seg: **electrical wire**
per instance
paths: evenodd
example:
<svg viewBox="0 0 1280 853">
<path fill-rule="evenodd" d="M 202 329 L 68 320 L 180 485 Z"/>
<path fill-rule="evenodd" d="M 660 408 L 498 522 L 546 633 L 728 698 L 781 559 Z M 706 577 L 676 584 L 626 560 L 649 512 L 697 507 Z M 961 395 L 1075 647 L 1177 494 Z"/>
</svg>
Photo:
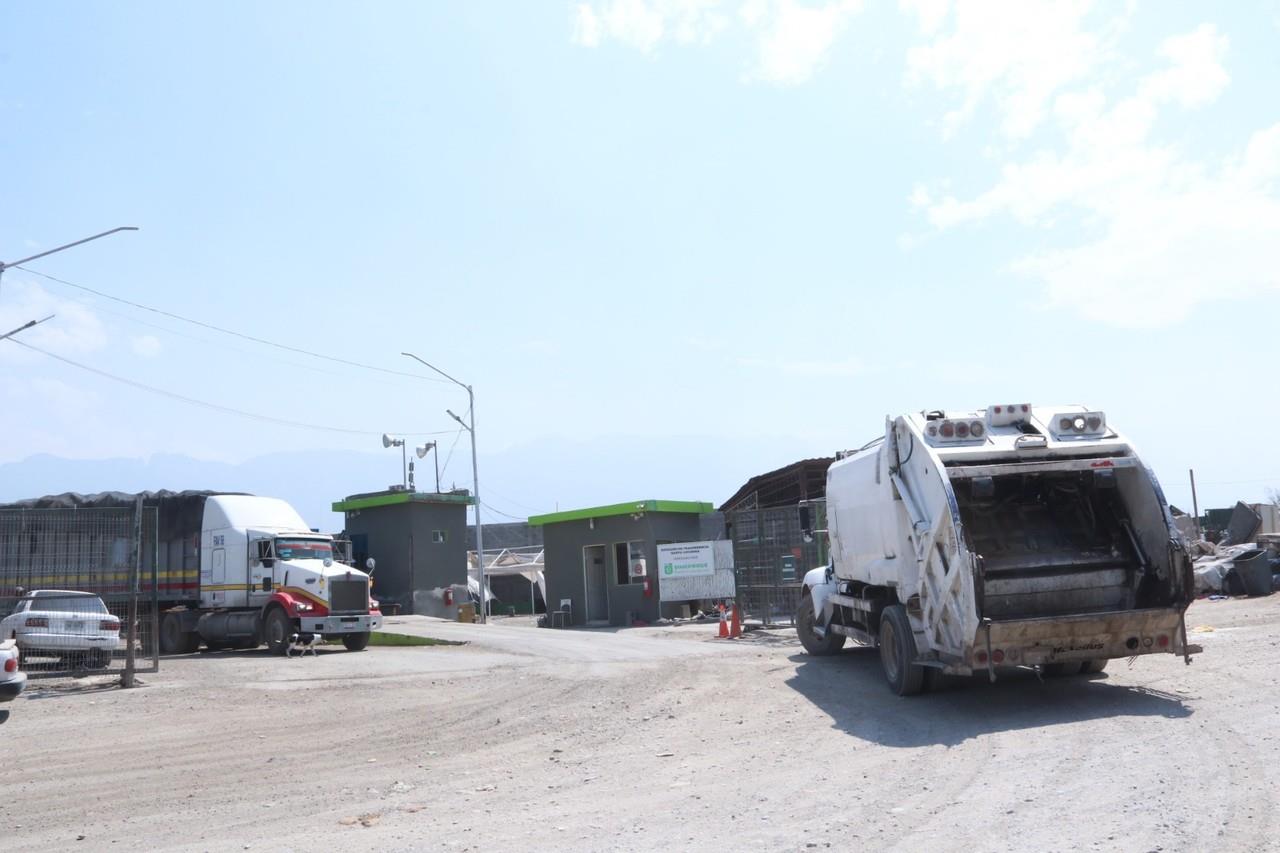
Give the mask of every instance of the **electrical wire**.
<svg viewBox="0 0 1280 853">
<path fill-rule="evenodd" d="M 138 309 L 150 312 L 172 319 L 274 348 L 359 368 L 383 373 L 434 382 L 447 383 L 447 380 L 420 374 L 380 367 L 307 350 L 239 332 L 116 296 L 79 284 L 22 266 L 14 267 L 42 278 Z"/>
<path fill-rule="evenodd" d="M 465 427 L 459 427 L 452 443 L 441 468 L 441 475 L 447 472 L 448 466 L 458 442 Z"/>
<path fill-rule="evenodd" d="M 488 503 L 484 503 L 483 508 L 486 513 L 495 513 L 508 519 L 519 522 L 523 522 L 527 520 L 527 516 L 518 516 L 499 510 Z"/>
<path fill-rule="evenodd" d="M 303 429 L 361 436 L 382 435 L 383 433 L 375 431 L 350 429 L 296 421 L 255 413 L 201 400 L 146 384 L 110 373 L 15 339 L 9 338 L 11 343 L 88 372 L 135 388 L 197 406 L 224 413 L 275 424 Z M 423 433 L 398 432 L 397 435 L 444 435 L 447 431 Z"/>
</svg>

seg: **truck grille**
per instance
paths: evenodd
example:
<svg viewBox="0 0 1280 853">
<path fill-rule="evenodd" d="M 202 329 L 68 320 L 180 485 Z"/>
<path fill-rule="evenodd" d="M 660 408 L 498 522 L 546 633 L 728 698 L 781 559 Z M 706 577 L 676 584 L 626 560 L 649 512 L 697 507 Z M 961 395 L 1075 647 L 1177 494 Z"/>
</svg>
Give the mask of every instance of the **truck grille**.
<svg viewBox="0 0 1280 853">
<path fill-rule="evenodd" d="M 333 580 L 330 584 L 330 611 L 334 613 L 351 612 L 368 613 L 368 585 L 366 580 Z"/>
</svg>

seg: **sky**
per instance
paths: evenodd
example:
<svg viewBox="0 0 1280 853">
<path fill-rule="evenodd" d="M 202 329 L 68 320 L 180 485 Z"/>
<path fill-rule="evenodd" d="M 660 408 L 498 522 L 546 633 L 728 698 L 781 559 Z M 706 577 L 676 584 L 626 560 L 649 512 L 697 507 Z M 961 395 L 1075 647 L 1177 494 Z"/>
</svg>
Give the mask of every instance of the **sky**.
<svg viewBox="0 0 1280 853">
<path fill-rule="evenodd" d="M 882 431 L 886 414 L 1017 401 L 1089 404 L 1133 440 L 1176 504 L 1190 505 L 1187 470 L 1195 467 L 1202 506 L 1261 499 L 1280 482 L 1275 376 L 1280 280 L 1280 2 L 1164 3 L 726 0 L 594 0 L 582 3 L 56 3 L 0 5 L 0 258 L 8 262 L 123 224 L 139 227 L 4 272 L 0 282 L 0 332 L 52 312 L 55 319 L 0 344 L 0 464 L 46 455 L 83 460 L 185 457 L 232 465 L 278 453 L 367 451 L 377 471 L 350 492 L 381 488 L 400 470 L 380 433 L 439 442 L 446 483 L 470 485 L 469 445 L 445 410 L 466 414 L 467 393 L 399 354 L 407 349 L 475 388 L 477 436 L 487 481 L 523 499 L 494 509 L 516 516 L 603 496 L 723 499 L 748 477 L 796 458 L 859 446 Z M 742 474 L 701 494 L 663 494 L 638 446 L 679 446 L 685 435 L 694 467 L 720 443 Z M 579 471 L 521 466 L 519 484 L 497 462 L 565 442 L 618 449 L 588 496 Z"/>
</svg>

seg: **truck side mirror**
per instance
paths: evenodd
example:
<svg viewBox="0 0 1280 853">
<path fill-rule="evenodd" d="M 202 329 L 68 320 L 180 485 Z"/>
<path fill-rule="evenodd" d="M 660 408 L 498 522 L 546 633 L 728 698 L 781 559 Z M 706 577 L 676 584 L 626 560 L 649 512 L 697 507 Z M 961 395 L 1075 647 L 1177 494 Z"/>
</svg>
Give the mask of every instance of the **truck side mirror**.
<svg viewBox="0 0 1280 853">
<path fill-rule="evenodd" d="M 375 559 L 371 557 L 366 559 L 365 564 L 369 574 L 372 575 L 376 565 Z"/>
<path fill-rule="evenodd" d="M 274 558 L 272 554 L 271 540 L 258 540 L 256 544 L 257 550 L 257 558 L 265 568 L 272 568 L 274 565 Z"/>
<path fill-rule="evenodd" d="M 800 527 L 804 533 L 809 534 L 813 533 L 813 527 L 810 507 L 801 505 L 798 509 Z"/>
</svg>

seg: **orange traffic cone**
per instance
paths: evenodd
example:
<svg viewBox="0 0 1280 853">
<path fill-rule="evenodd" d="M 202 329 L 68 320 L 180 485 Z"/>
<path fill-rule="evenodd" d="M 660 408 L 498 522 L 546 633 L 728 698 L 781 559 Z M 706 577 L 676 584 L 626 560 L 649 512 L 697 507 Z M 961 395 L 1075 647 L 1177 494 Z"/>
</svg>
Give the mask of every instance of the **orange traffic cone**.
<svg viewBox="0 0 1280 853">
<path fill-rule="evenodd" d="M 726 639 L 730 637 L 728 624 L 726 620 L 726 614 L 723 604 L 720 607 L 720 614 L 718 638 L 722 639 Z"/>
<path fill-rule="evenodd" d="M 732 608 L 732 623 L 729 638 L 740 638 L 742 635 L 742 630 L 740 617 L 738 608 L 735 602 Z"/>
</svg>

